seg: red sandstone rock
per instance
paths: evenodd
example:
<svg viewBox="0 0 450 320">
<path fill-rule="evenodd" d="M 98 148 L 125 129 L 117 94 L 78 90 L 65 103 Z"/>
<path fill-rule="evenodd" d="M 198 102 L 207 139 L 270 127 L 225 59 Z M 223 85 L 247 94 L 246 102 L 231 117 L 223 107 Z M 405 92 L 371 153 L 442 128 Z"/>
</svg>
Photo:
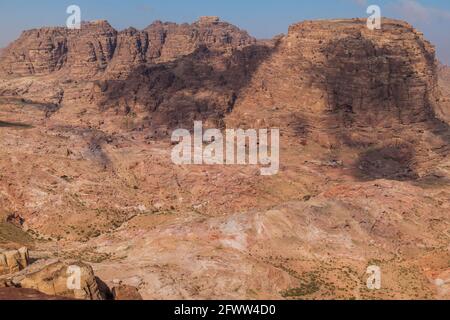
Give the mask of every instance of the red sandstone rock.
<svg viewBox="0 0 450 320">
<path fill-rule="evenodd" d="M 16 300 L 38 300 L 40 301 L 45 300 L 71 300 L 68 298 L 64 297 L 52 296 L 44 294 L 38 291 L 32 289 L 14 288 L 8 287 L 10 288 L 0 288 L 0 300 L 6 301 L 11 300 L 9 301 Z"/>
<path fill-rule="evenodd" d="M 115 301 L 116 300 L 143 300 L 141 295 L 139 293 L 138 289 L 135 287 L 125 285 L 121 285 L 119 286 L 113 287 L 112 292 Z"/>
<path fill-rule="evenodd" d="M 225 22 L 204 20 L 191 25 L 155 22 L 143 31 L 130 28 L 119 33 L 110 26 L 108 22 L 102 20 L 87 23 L 83 23 L 80 30 L 71 30 L 61 27 L 36 29 L 23 32 L 20 38 L 5 49 L 5 56 L 0 63 L 0 71 L 7 75 L 16 75 L 20 76 L 49 74 L 59 70 L 68 73 L 69 78 L 82 78 L 86 79 L 100 74 L 107 69 L 109 75 L 119 77 L 127 74 L 132 71 L 135 66 L 145 62 L 167 62 L 192 53 L 202 45 L 212 49 L 227 51 L 255 43 L 254 39 L 245 32 Z"/>
</svg>

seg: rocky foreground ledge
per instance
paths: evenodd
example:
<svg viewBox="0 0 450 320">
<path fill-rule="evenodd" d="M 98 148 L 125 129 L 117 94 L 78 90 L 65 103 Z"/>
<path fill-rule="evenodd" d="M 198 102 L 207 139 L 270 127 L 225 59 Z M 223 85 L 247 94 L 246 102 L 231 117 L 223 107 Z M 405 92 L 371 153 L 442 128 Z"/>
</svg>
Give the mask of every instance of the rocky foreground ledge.
<svg viewBox="0 0 450 320">
<path fill-rule="evenodd" d="M 18 250 L 0 251 L 0 300 L 50 300 L 69 299 L 92 300 L 142 300 L 136 288 L 130 286 L 118 285 L 111 289 L 96 276 L 91 266 L 85 263 L 74 260 L 44 259 L 37 259 L 30 258 L 29 250 L 25 247 Z M 75 289 L 71 289 L 69 276 L 70 277 L 74 274 L 69 270 L 75 267 L 79 268 L 81 277 L 79 282 L 80 286 Z"/>
</svg>

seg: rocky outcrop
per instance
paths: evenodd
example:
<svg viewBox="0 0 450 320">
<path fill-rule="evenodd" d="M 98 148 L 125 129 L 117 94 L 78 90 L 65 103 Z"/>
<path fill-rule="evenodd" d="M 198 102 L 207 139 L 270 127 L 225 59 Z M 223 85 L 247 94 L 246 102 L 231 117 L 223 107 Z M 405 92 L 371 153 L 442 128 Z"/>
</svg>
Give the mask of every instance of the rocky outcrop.
<svg viewBox="0 0 450 320">
<path fill-rule="evenodd" d="M 0 81 L 0 94 L 15 97 L 39 97 L 38 101 L 51 103 L 58 107 L 64 104 L 71 105 L 58 111 L 56 116 L 66 120 L 86 117 L 85 121 L 106 124 L 111 131 L 122 130 L 128 131 L 149 129 L 150 137 L 167 137 L 170 128 L 192 126 L 193 120 L 201 120 L 215 127 L 243 127 L 247 126 L 280 127 L 289 135 L 296 136 L 304 141 L 311 140 L 331 149 L 339 146 L 364 147 L 376 145 L 381 139 L 386 145 L 376 146 L 386 150 L 397 143 L 391 129 L 420 124 L 428 128 L 444 129 L 436 120 L 436 116 L 446 121 L 450 104 L 439 84 L 445 88 L 445 71 L 439 81 L 434 47 L 418 31 L 404 21 L 384 19 L 382 30 L 369 30 L 364 19 L 316 21 L 308 21 L 292 25 L 287 35 L 278 36 L 271 41 L 256 41 L 245 32 L 215 17 L 203 17 L 193 24 L 182 24 L 155 22 L 142 31 L 131 28 L 117 33 L 106 21 L 85 23 L 80 31 L 61 28 L 42 29 L 25 32 L 22 37 L 10 46 L 0 62 L 0 69 L 19 75 L 48 74 L 38 80 L 17 78 Z M 418 143 L 413 138 L 399 143 L 402 150 Z M 399 161 L 403 161 L 415 152 L 406 151 Z M 374 127 L 390 134 L 375 135 Z M 64 81 L 56 81 L 54 75 L 69 77 Z M 89 106 L 90 112 L 86 110 L 79 105 Z"/>
<path fill-rule="evenodd" d="M 94 274 L 92 267 L 82 262 L 64 262 L 58 261 L 47 264 L 42 268 L 34 272 L 20 276 L 18 280 L 20 288 L 33 289 L 45 294 L 53 296 L 60 296 L 77 299 L 88 300 L 103 300 L 104 298 L 98 287 L 97 280 Z M 79 279 L 75 278 L 79 275 Z"/>
<path fill-rule="evenodd" d="M 112 292 L 114 300 L 143 300 L 141 295 L 140 295 L 138 290 L 136 287 L 125 285 L 118 285 L 120 286 L 113 287 Z"/>
<path fill-rule="evenodd" d="M 178 126 L 191 126 L 194 119 L 200 119 L 217 127 L 223 127 L 223 119 L 226 114 L 232 111 L 242 88 L 250 82 L 253 73 L 261 61 L 271 54 L 272 48 L 260 44 L 248 46 L 240 50 L 234 50 L 229 55 L 203 47 L 188 55 L 174 61 L 148 66 L 143 65 L 136 69 L 123 80 L 104 80 L 95 82 L 90 101 L 112 115 L 130 116 L 134 117 L 135 129 L 140 127 L 147 128 L 170 128 Z"/>
<path fill-rule="evenodd" d="M 157 23 L 148 28 L 161 35 L 168 29 L 170 36 L 176 38 L 180 48 L 167 39 L 159 57 L 160 64 L 151 66 L 142 65 L 122 80 L 105 80 L 94 84 L 91 101 L 105 110 L 113 110 L 115 114 L 135 117 L 136 128 L 155 127 L 173 127 L 190 125 L 194 119 L 212 123 L 217 127 L 226 122 L 231 126 L 253 126 L 255 122 L 264 127 L 279 127 L 294 135 L 312 138 L 323 145 L 332 147 L 342 143 L 355 146 L 371 144 L 378 139 L 361 134 L 360 128 L 389 128 L 427 122 L 433 122 L 441 104 L 434 47 L 412 26 L 402 21 L 385 19 L 382 30 L 370 31 L 366 26 L 364 19 L 305 22 L 291 26 L 287 35 L 279 37 L 270 42 L 263 42 L 232 50 L 230 54 L 207 47 L 200 47 L 190 54 L 174 59 L 181 52 L 189 52 L 202 36 L 187 41 L 185 27 L 168 24 Z M 220 23 L 208 18 L 193 25 L 201 29 L 204 22 L 219 27 Z M 230 47 L 239 48 L 238 43 Z"/>
<path fill-rule="evenodd" d="M 138 65 L 144 63 L 156 63 L 170 61 L 192 53 L 201 46 L 224 52 L 255 43 L 255 39 L 236 27 L 216 19 L 204 18 L 192 25 L 156 22 L 140 32 L 132 27 L 119 33 L 111 27 L 108 22 L 102 20 L 88 23 L 83 23 L 80 30 L 70 30 L 62 27 L 36 29 L 24 32 L 19 39 L 9 46 L 0 62 L 0 72 L 7 75 L 23 76 L 32 75 L 44 75 L 59 71 L 63 71 L 70 79 L 79 78 L 85 79 L 95 76 L 101 76 L 106 69 L 108 77 L 124 77 Z"/>
<path fill-rule="evenodd" d="M 39 100 L 58 104 L 83 99 L 83 103 L 89 103 L 114 115 L 134 117 L 132 129 L 147 127 L 175 127 L 199 118 L 223 127 L 226 115 L 230 124 L 253 123 L 256 115 L 260 124 L 284 127 L 292 133 L 309 131 L 320 143 L 331 146 L 343 140 L 356 144 L 363 143 L 363 137 L 349 137 L 349 127 L 390 127 L 424 122 L 434 117 L 435 113 L 445 115 L 444 99 L 440 96 L 434 47 L 412 26 L 402 21 L 384 19 L 382 30 L 369 31 L 363 19 L 304 22 L 291 26 L 287 35 L 278 37 L 271 41 L 257 42 L 245 32 L 215 17 L 203 17 L 193 24 L 182 24 L 155 22 L 142 31 L 131 28 L 117 33 L 106 21 L 85 23 L 80 30 L 67 30 L 63 28 L 49 28 L 27 31 L 9 47 L 0 62 L 0 70 L 15 75 L 61 74 L 69 79 L 67 84 L 49 85 L 50 90 L 39 88 L 39 92 L 49 92 Z M 9 87 L 0 91 L 13 96 L 37 91 L 38 83 L 23 86 L 19 90 L 8 81 Z M 70 93 L 73 79 L 95 80 L 89 93 L 88 86 L 79 87 L 76 99 Z"/>
<path fill-rule="evenodd" d="M 15 250 L 0 252 L 0 275 L 10 274 L 18 272 L 24 269 L 28 266 L 29 262 L 29 256 L 28 249 L 24 247 L 18 250 Z"/>
<path fill-rule="evenodd" d="M 0 294 L 13 294 L 11 295 L 26 293 L 26 289 L 38 292 L 42 295 L 46 295 L 56 298 L 60 297 L 62 298 L 86 300 L 103 300 L 112 298 L 112 294 L 109 288 L 95 275 L 92 267 L 86 263 L 76 260 L 70 260 L 48 259 L 46 254 L 33 253 L 33 264 L 27 248 L 20 248 L 22 249 L 0 252 L 0 288 L 20 289 L 23 291 L 4 291 Z M 119 288 L 117 292 L 124 296 L 129 295 L 130 299 L 134 293 L 129 287 Z"/>
<path fill-rule="evenodd" d="M 255 39 L 248 35 L 248 33 L 226 22 L 222 22 L 216 17 L 203 17 L 192 25 L 186 24 L 179 25 L 170 23 L 155 22 L 144 30 L 149 34 L 149 38 L 154 40 L 156 47 L 161 47 L 160 55 L 152 58 L 159 62 L 172 61 L 176 59 L 192 53 L 200 47 L 204 46 L 211 50 L 219 51 L 224 53 L 232 51 L 234 49 L 239 49 L 256 43 Z"/>
<path fill-rule="evenodd" d="M 84 78 L 93 76 L 105 70 L 112 59 L 117 45 L 117 31 L 112 28 L 107 21 L 101 20 L 95 22 L 82 25 L 80 30 L 70 31 L 67 42 L 67 58 L 65 67 L 67 67 L 71 78 Z"/>
<path fill-rule="evenodd" d="M 389 125 L 393 121 L 403 124 L 422 122 L 430 117 L 439 100 L 437 70 L 434 47 L 413 26 L 401 21 L 385 19 L 382 30 L 369 31 L 363 19 L 304 22 L 290 26 L 288 35 L 279 37 L 271 42 L 258 42 L 244 31 L 215 17 L 203 17 L 193 24 L 182 24 L 155 22 L 142 31 L 131 28 L 118 32 L 105 21 L 83 23 L 81 30 L 69 30 L 65 28 L 45 28 L 25 31 L 20 38 L 9 46 L 0 60 L 0 73 L 17 76 L 59 74 L 69 79 L 93 79 L 112 82 L 95 87 L 91 102 L 102 105 L 115 104 L 126 110 L 137 108 L 150 113 L 161 110 L 171 118 L 173 114 L 160 105 L 172 105 L 182 109 L 186 103 L 192 105 L 182 115 L 197 109 L 207 117 L 212 113 L 219 115 L 233 110 L 235 102 L 240 101 L 242 105 L 259 104 L 260 112 L 269 106 L 292 106 L 318 126 L 327 126 L 331 122 L 342 127 L 352 125 Z M 162 90 L 172 93 L 166 95 L 155 93 Z M 19 93 L 13 89 L 5 92 Z M 21 91 L 32 90 L 28 86 Z M 64 95 L 63 88 L 60 101 Z"/>
<path fill-rule="evenodd" d="M 392 177 L 393 172 L 400 179 L 416 178 L 425 174 L 435 163 L 424 163 L 420 159 L 432 159 L 438 161 L 448 152 L 448 125 L 444 123 L 448 116 L 448 102 L 439 88 L 438 71 L 434 48 L 421 33 L 404 21 L 384 19 L 382 30 L 368 30 L 365 19 L 308 21 L 292 25 L 288 33 L 272 40 L 257 42 L 245 32 L 214 17 L 205 17 L 192 24 L 163 23 L 158 21 L 141 31 L 131 28 L 117 33 L 104 21 L 85 24 L 81 30 L 45 29 L 29 31 L 10 47 L 0 63 L 0 70 L 14 66 L 14 70 L 33 70 L 17 62 L 17 52 L 28 51 L 28 41 L 42 45 L 40 33 L 47 34 L 52 43 L 64 35 L 64 54 L 60 58 L 58 45 L 43 46 L 57 50 L 39 56 L 43 60 L 27 59 L 39 67 L 39 73 L 49 73 L 44 77 L 31 77 L 0 80 L 0 94 L 53 103 L 57 112 L 45 114 L 65 123 L 88 123 L 91 128 L 112 132 L 123 131 L 148 131 L 148 138 L 167 138 L 172 128 L 191 127 L 194 120 L 202 120 L 208 127 L 280 127 L 285 137 L 292 137 L 304 144 L 313 142 L 332 151 L 344 146 L 356 149 L 373 148 L 359 154 L 358 167 L 364 172 L 378 172 L 371 178 Z M 434 156 L 427 156 L 430 145 Z M 62 82 L 56 75 L 68 77 Z"/>
<path fill-rule="evenodd" d="M 429 118 L 438 97 L 435 55 L 434 47 L 424 39 L 422 35 L 406 22 L 384 19 L 382 31 L 372 31 L 366 28 L 365 20 L 348 20 L 313 21 L 292 25 L 287 36 L 281 38 L 274 54 L 257 71 L 251 84 L 238 104 L 242 107 L 237 117 L 242 121 L 241 115 L 249 121 L 255 121 L 248 108 L 270 111 L 276 115 L 288 109 L 295 113 L 290 122 L 302 118 L 310 120 L 303 126 L 314 126 L 320 129 L 345 129 L 351 126 L 382 126 L 396 123 L 407 124 L 421 122 Z M 282 125 L 285 117 L 273 125 Z M 300 127 L 300 122 L 291 126 Z"/>
<path fill-rule="evenodd" d="M 65 31 L 60 28 L 46 28 L 38 30 L 32 30 L 23 32 L 20 38 L 5 49 L 0 65 L 0 70 L 5 74 L 13 74 L 21 76 L 36 74 L 43 74 L 55 71 L 61 68 L 65 60 L 66 44 Z"/>
<path fill-rule="evenodd" d="M 130 28 L 119 33 L 117 42 L 118 44 L 113 60 L 108 68 L 106 77 L 113 77 L 124 78 L 137 66 L 144 63 L 164 63 L 172 61 L 194 53 L 198 49 L 203 46 L 211 50 L 229 54 L 232 50 L 241 48 L 256 43 L 255 39 L 251 37 L 245 32 L 230 24 L 225 22 L 221 22 L 217 17 L 202 17 L 199 21 L 190 25 L 186 24 L 164 23 L 160 21 L 155 22 L 142 31 Z"/>
<path fill-rule="evenodd" d="M 90 77 L 105 69 L 112 57 L 116 46 L 117 32 L 105 21 L 94 21 L 96 22 L 83 23 L 81 30 L 71 30 L 61 27 L 35 29 L 23 32 L 20 38 L 5 49 L 4 56 L 0 63 L 0 69 L 4 74 L 9 75 L 25 76 L 30 75 L 44 75 L 63 70 L 72 77 Z"/>
<path fill-rule="evenodd" d="M 439 64 L 438 70 L 440 89 L 442 93 L 442 96 L 437 113 L 440 118 L 450 124 L 450 67 L 445 65 Z"/>
<path fill-rule="evenodd" d="M 146 62 L 147 60 L 146 53 L 150 45 L 147 33 L 137 30 L 133 28 L 129 28 L 119 33 L 117 37 L 117 46 L 114 53 L 114 57 L 108 66 L 107 70 L 109 74 L 119 77 L 126 75 L 137 66 Z"/>
<path fill-rule="evenodd" d="M 316 143 L 330 150 L 342 150 L 349 147 L 360 153 L 356 164 L 359 177 L 403 179 L 412 179 L 429 174 L 437 161 L 442 160 L 450 150 L 448 145 L 449 133 L 448 127 L 435 116 L 441 105 L 441 95 L 438 85 L 437 65 L 434 47 L 424 39 L 423 35 L 406 22 L 395 20 L 383 19 L 383 30 L 368 30 L 363 19 L 348 20 L 308 21 L 291 26 L 287 35 L 279 39 L 275 49 L 268 59 L 263 61 L 253 75 L 251 83 L 240 93 L 232 113 L 227 116 L 226 123 L 232 127 L 281 127 L 286 138 L 300 139 L 303 144 Z M 371 148 L 364 152 L 359 151 L 366 148 Z"/>
</svg>

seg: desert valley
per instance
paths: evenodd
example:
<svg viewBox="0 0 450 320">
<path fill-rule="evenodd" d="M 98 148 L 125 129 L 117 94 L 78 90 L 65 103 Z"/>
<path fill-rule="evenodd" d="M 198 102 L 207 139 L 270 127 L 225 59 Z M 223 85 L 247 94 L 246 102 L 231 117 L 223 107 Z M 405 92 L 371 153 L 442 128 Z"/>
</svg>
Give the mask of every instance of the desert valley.
<svg viewBox="0 0 450 320">
<path fill-rule="evenodd" d="M 82 23 L 80 31 L 57 27 L 28 30 L 0 53 L 0 297 L 107 299 L 450 299 L 450 68 L 437 61 L 434 46 L 408 22 L 383 18 L 382 30 L 368 30 L 365 19 L 303 21 L 290 26 L 288 32 L 269 40 L 257 40 L 245 31 L 216 17 L 203 17 L 190 25 L 156 21 L 143 30 L 131 28 L 118 32 L 105 20 Z M 173 129 L 194 127 L 194 121 L 202 121 L 206 128 L 280 129 L 280 165 L 278 174 L 264 177 L 257 165 L 175 165 L 171 160 Z M 381 267 L 383 287 L 379 290 L 368 290 L 366 269 L 372 264 Z M 75 264 L 83 271 L 81 289 L 67 289 L 68 267 Z"/>
</svg>

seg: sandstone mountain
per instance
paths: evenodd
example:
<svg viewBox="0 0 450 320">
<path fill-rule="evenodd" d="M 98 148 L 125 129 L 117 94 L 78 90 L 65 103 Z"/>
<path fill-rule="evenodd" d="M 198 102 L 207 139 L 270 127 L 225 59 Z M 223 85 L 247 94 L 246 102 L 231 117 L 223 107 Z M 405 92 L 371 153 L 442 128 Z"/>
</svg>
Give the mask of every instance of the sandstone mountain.
<svg viewBox="0 0 450 320">
<path fill-rule="evenodd" d="M 267 41 L 256 40 L 244 31 L 214 17 L 204 17 L 191 25 L 157 22 L 142 30 L 115 31 L 106 21 L 83 23 L 81 30 L 46 28 L 27 31 L 6 49 L 0 59 L 0 206 L 14 218 L 15 224 L 34 238 L 36 250 L 92 262 L 94 270 L 111 288 L 118 280 L 126 294 L 136 295 L 128 286 L 136 287 L 145 299 L 192 298 L 449 298 L 450 178 L 449 82 L 447 68 L 437 64 L 434 48 L 422 34 L 406 22 L 384 18 L 382 30 L 368 30 L 363 19 L 308 21 L 292 25 L 286 34 Z M 264 178 L 254 166 L 176 166 L 170 160 L 172 128 L 192 128 L 194 120 L 203 120 L 207 126 L 221 128 L 281 128 L 281 166 L 279 175 Z M 366 290 L 364 276 L 367 266 L 375 263 L 384 269 L 385 288 L 377 293 Z"/>
<path fill-rule="evenodd" d="M 80 30 L 69 30 L 65 28 L 45 28 L 25 31 L 19 39 L 6 48 L 6 56 L 0 65 L 0 69 L 7 75 L 43 75 L 58 71 L 64 72 L 72 79 L 99 76 L 103 73 L 116 77 L 124 77 L 138 65 L 143 63 L 160 62 L 168 62 L 192 53 L 201 46 L 219 50 L 224 53 L 233 49 L 242 47 L 255 43 L 255 39 L 251 37 L 245 32 L 227 23 L 220 22 L 218 18 L 203 17 L 193 25 L 155 22 L 142 31 L 131 28 L 118 32 L 112 28 L 108 22 L 103 20 L 92 22 L 83 23 Z"/>
</svg>

